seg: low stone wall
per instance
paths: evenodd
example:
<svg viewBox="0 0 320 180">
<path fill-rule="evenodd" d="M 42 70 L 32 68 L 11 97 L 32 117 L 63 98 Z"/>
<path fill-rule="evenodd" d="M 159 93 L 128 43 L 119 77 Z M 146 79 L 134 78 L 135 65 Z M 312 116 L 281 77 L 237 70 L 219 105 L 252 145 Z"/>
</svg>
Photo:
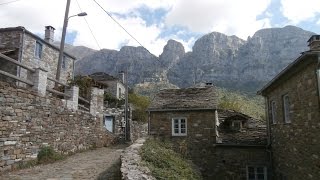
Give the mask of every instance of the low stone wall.
<svg viewBox="0 0 320 180">
<path fill-rule="evenodd" d="M 127 180 L 155 180 L 155 178 L 151 175 L 151 171 L 146 167 L 141 164 L 141 158 L 139 154 L 139 151 L 145 140 L 144 138 L 140 138 L 134 143 L 125 150 L 121 156 L 121 167 L 122 179 Z"/>
<path fill-rule="evenodd" d="M 131 142 L 133 142 L 140 138 L 142 138 L 147 137 L 148 133 L 148 124 L 146 123 L 135 121 L 131 121 L 130 124 L 130 134 Z"/>
<path fill-rule="evenodd" d="M 65 101 L 57 98 L 47 96 L 42 98 L 30 90 L 13 87 L 6 83 L 0 81 L 0 169 L 0 173 L 16 167 L 20 163 L 36 158 L 41 147 L 46 146 L 52 146 L 56 151 L 64 153 L 76 152 L 82 150 L 88 149 L 92 147 L 98 147 L 107 146 L 114 141 L 114 136 L 105 129 L 102 125 L 102 115 L 93 116 L 89 113 L 77 111 L 71 111 L 67 109 Z"/>
</svg>

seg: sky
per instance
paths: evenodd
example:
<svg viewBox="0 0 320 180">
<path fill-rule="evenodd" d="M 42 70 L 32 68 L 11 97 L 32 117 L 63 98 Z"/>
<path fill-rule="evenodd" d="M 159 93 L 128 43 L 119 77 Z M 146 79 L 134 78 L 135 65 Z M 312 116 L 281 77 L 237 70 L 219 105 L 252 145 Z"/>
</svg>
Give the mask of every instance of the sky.
<svg viewBox="0 0 320 180">
<path fill-rule="evenodd" d="M 208 33 L 215 31 L 230 35 L 235 35 L 245 40 L 250 36 L 253 36 L 256 31 L 263 28 L 283 27 L 287 25 L 293 25 L 315 33 L 320 34 L 320 0 L 275 0 L 71 0 L 69 16 L 77 14 L 85 11 L 88 15 L 84 17 L 71 17 L 68 22 L 66 42 L 75 45 L 81 45 L 96 49 L 115 49 L 119 50 L 122 46 L 139 46 L 141 44 L 152 53 L 157 56 L 162 53 L 163 48 L 169 39 L 173 39 L 181 42 L 184 46 L 186 51 L 190 51 L 195 41 L 200 37 Z M 23 26 L 28 30 L 42 37 L 44 36 L 44 26 L 50 25 L 55 27 L 55 40 L 60 41 L 66 5 L 66 0 L 0 0 L 0 28 Z M 102 7 L 120 24 L 135 38 L 133 38 L 129 35 L 100 8 Z"/>
</svg>

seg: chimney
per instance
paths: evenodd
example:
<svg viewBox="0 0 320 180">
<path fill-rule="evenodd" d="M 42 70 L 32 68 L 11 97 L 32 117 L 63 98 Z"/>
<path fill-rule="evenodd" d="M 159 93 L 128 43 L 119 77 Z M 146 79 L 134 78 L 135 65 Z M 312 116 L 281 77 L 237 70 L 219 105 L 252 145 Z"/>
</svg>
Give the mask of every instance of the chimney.
<svg viewBox="0 0 320 180">
<path fill-rule="evenodd" d="M 308 45 L 310 48 L 310 50 L 320 50 L 320 35 L 312 35 L 308 41 L 306 42 L 310 43 Z"/>
<path fill-rule="evenodd" d="M 54 39 L 54 32 L 55 28 L 51 26 L 45 26 L 45 36 L 44 40 L 49 43 L 53 43 Z"/>
</svg>

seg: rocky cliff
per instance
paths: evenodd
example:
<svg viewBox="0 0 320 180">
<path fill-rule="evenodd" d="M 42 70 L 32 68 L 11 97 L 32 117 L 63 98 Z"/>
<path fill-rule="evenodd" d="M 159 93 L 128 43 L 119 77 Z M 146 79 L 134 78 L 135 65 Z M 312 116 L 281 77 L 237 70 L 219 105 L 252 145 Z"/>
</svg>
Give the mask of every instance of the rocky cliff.
<svg viewBox="0 0 320 180">
<path fill-rule="evenodd" d="M 228 36 L 221 33 L 215 32 L 205 35 L 197 40 L 194 45 L 191 52 L 186 53 L 181 43 L 170 39 L 159 57 L 154 56 L 148 51 L 141 47 L 122 47 L 120 51 L 103 49 L 86 56 L 76 63 L 76 74 L 88 74 L 100 71 L 115 75 L 122 70 L 128 70 L 129 78 L 129 84 L 133 85 L 138 83 L 149 82 L 169 82 L 180 87 L 187 87 L 200 82 L 212 82 L 218 86 L 245 91 L 254 92 L 278 73 L 293 60 L 299 56 L 299 53 L 308 49 L 306 40 L 314 33 L 293 26 L 287 26 L 283 28 L 273 28 L 260 30 L 246 40 L 243 40 L 235 36 Z"/>
</svg>

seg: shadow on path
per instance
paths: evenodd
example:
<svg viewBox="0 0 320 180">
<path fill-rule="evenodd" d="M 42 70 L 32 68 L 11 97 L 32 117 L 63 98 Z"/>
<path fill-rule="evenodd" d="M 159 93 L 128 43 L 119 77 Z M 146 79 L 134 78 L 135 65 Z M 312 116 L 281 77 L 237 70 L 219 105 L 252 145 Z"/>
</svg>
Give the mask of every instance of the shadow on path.
<svg viewBox="0 0 320 180">
<path fill-rule="evenodd" d="M 120 169 L 121 167 L 120 157 L 112 166 L 103 172 L 99 174 L 99 177 L 98 175 L 97 180 L 121 180 L 122 178 Z"/>
</svg>

